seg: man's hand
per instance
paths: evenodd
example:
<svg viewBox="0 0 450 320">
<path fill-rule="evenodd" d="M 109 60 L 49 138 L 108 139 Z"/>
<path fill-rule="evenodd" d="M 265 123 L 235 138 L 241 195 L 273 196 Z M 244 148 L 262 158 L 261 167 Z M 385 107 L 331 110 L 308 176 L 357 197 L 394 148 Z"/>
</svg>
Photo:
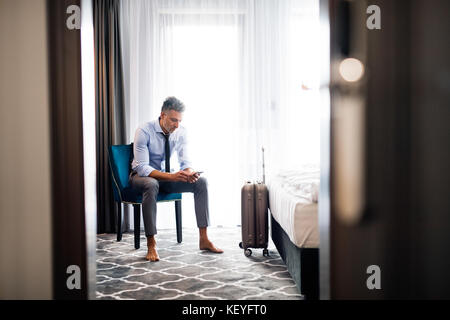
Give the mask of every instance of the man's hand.
<svg viewBox="0 0 450 320">
<path fill-rule="evenodd" d="M 171 180 L 175 182 L 190 182 L 190 177 L 189 173 L 188 173 L 184 171 L 179 171 L 175 173 L 173 173 L 171 174 L 172 178 Z"/>
<path fill-rule="evenodd" d="M 191 173 L 191 175 L 189 175 L 188 180 L 189 183 L 194 183 L 198 181 L 199 177 L 200 177 L 198 173 Z"/>
<path fill-rule="evenodd" d="M 199 178 L 200 177 L 199 174 L 195 173 L 191 168 L 187 168 L 183 170 L 188 174 L 188 180 L 187 182 L 191 183 L 195 183 Z"/>
<path fill-rule="evenodd" d="M 194 183 L 198 180 L 199 176 L 199 174 L 195 173 L 193 170 L 188 168 L 182 171 L 179 171 L 175 173 L 171 173 L 161 172 L 157 170 L 153 170 L 150 174 L 149 176 L 154 178 L 158 180 L 166 181 L 179 182 L 185 182 Z"/>
</svg>

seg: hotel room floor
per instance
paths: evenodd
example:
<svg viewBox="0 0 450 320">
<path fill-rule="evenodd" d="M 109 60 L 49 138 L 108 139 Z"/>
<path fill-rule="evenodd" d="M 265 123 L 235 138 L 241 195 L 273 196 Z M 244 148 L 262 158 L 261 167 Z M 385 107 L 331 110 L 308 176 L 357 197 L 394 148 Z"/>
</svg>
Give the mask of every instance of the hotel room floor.
<svg viewBox="0 0 450 320">
<path fill-rule="evenodd" d="M 224 250 L 222 255 L 198 250 L 198 229 L 183 229 L 183 243 L 177 244 L 175 230 L 159 230 L 156 236 L 160 261 L 152 263 L 145 260 L 146 250 L 146 241 L 143 233 L 141 233 L 141 249 L 134 250 L 134 237 L 132 233 L 125 233 L 121 242 L 117 242 L 115 234 L 97 234 L 97 282 L 96 295 L 97 299 L 112 299 L 163 300 L 180 299 L 195 300 L 200 299 L 241 300 L 299 300 L 303 299 L 272 242 L 269 246 L 269 257 L 263 257 L 261 249 L 253 249 L 253 255 L 245 258 L 243 250 L 238 247 L 241 237 L 241 228 L 221 228 L 209 227 L 207 233 L 215 245 Z"/>
</svg>

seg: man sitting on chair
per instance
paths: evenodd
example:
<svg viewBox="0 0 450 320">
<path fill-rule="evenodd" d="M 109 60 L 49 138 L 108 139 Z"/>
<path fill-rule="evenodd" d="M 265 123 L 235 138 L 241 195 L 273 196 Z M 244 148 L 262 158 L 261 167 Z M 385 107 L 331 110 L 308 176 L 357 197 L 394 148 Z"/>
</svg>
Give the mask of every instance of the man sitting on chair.
<svg viewBox="0 0 450 320">
<path fill-rule="evenodd" d="M 132 164 L 132 170 L 130 174 L 130 183 L 133 188 L 140 190 L 143 194 L 142 210 L 148 250 L 146 259 L 152 261 L 158 261 L 159 257 L 156 248 L 155 236 L 157 232 L 156 228 L 157 196 L 159 191 L 166 193 L 194 192 L 196 218 L 200 236 L 199 244 L 200 250 L 207 250 L 217 253 L 223 253 L 221 249 L 216 248 L 207 236 L 207 226 L 209 226 L 209 214 L 207 180 L 192 169 L 186 150 L 186 132 L 183 126 L 179 127 L 185 107 L 183 103 L 174 97 L 169 97 L 164 101 L 159 119 L 144 124 L 136 130 L 134 142 L 134 158 Z M 172 150 L 177 150 L 180 167 L 180 171 L 171 173 L 170 168 L 170 155 Z"/>
</svg>

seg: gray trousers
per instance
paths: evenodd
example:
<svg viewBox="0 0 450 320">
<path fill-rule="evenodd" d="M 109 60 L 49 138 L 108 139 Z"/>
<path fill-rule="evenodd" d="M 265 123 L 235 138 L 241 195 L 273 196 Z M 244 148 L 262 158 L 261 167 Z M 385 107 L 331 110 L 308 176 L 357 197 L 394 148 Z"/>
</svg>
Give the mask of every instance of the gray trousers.
<svg viewBox="0 0 450 320">
<path fill-rule="evenodd" d="M 142 210 L 146 237 L 157 234 L 156 225 L 157 203 L 157 196 L 160 191 L 164 193 L 177 193 L 190 192 L 194 193 L 194 199 L 197 224 L 199 228 L 209 226 L 209 213 L 207 179 L 201 176 L 196 183 L 160 181 L 151 177 L 140 177 L 136 172 L 132 171 L 130 175 L 129 180 L 131 187 L 143 193 Z"/>
</svg>

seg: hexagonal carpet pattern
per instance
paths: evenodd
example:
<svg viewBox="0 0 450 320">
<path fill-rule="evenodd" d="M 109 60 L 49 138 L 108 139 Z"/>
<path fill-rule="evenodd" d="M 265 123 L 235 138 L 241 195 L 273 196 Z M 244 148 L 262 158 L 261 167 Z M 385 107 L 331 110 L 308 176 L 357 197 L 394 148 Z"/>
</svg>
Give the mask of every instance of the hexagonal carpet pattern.
<svg viewBox="0 0 450 320">
<path fill-rule="evenodd" d="M 269 257 L 264 257 L 261 249 L 253 249 L 253 254 L 247 258 L 238 245 L 241 240 L 241 228 L 217 228 L 209 227 L 208 235 L 215 245 L 225 251 L 222 255 L 198 250 L 198 229 L 183 229 L 183 243 L 177 244 L 175 230 L 159 230 L 156 239 L 160 262 L 149 262 L 144 259 L 147 251 L 145 235 L 141 232 L 141 249 L 134 250 L 134 234 L 125 233 L 121 242 L 116 242 L 116 234 L 98 234 L 97 239 L 97 284 L 96 295 L 98 299 L 139 300 L 169 300 L 174 299 L 195 300 L 199 299 L 222 300 L 297 300 L 303 299 L 272 242 L 269 246 Z"/>
</svg>

